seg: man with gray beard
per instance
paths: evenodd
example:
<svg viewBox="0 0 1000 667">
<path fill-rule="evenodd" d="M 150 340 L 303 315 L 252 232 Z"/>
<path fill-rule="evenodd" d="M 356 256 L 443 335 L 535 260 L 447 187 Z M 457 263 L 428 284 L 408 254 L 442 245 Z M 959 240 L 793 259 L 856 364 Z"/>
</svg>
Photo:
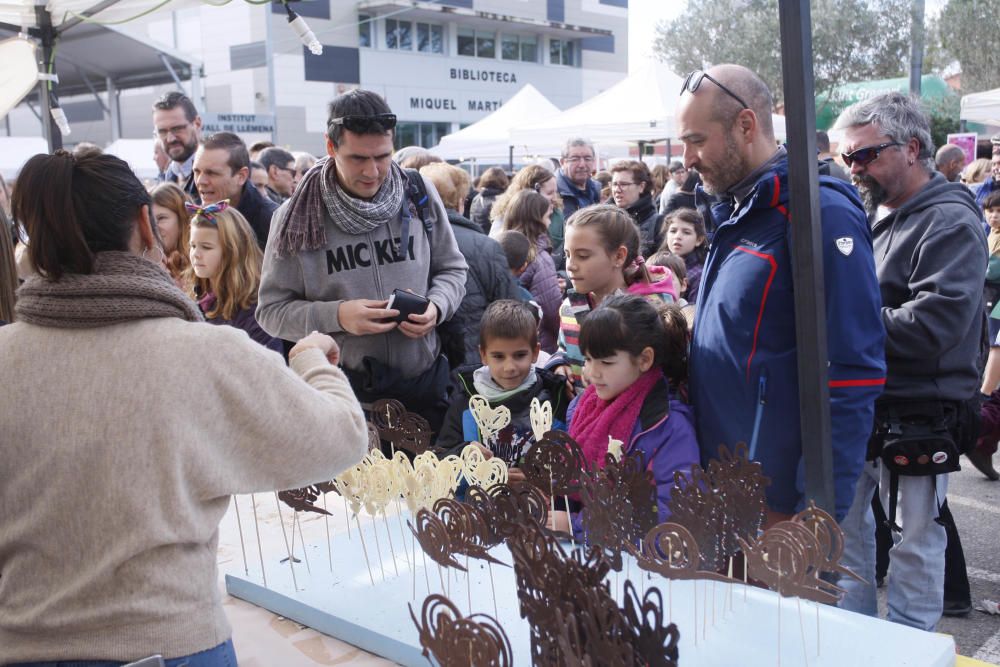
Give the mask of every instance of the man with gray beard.
<svg viewBox="0 0 1000 667">
<path fill-rule="evenodd" d="M 953 530 L 950 514 L 943 509 L 949 473 L 958 469 L 959 453 L 975 443 L 981 356 L 985 339 L 985 317 L 982 299 L 987 252 L 980 214 L 968 189 L 935 172 L 929 124 L 917 101 L 899 93 L 888 93 L 853 105 L 843 112 L 834 128 L 844 130 L 843 158 L 860 193 L 871 222 L 886 338 L 887 377 L 884 392 L 876 403 L 875 425 L 866 462 L 850 512 L 842 524 L 846 536 L 843 562 L 870 584 L 844 579 L 839 584 L 848 591 L 841 607 L 877 616 L 875 585 L 875 529 L 871 501 L 877 489 L 894 533 L 888 584 L 888 620 L 933 632 L 943 611 L 946 545 Z"/>
</svg>

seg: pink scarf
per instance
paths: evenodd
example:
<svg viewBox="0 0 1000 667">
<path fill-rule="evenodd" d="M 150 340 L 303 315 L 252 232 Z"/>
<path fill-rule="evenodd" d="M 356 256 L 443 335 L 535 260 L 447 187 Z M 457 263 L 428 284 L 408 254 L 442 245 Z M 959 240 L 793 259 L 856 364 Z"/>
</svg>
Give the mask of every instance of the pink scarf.
<svg viewBox="0 0 1000 667">
<path fill-rule="evenodd" d="M 658 367 L 654 367 L 642 375 L 626 390 L 610 401 L 604 401 L 598 397 L 594 386 L 590 386 L 585 390 L 574 413 L 570 427 L 570 435 L 581 445 L 587 464 L 603 469 L 608 448 L 608 436 L 621 441 L 627 449 L 631 435 L 646 397 L 650 392 L 663 378 L 662 370 Z"/>
</svg>

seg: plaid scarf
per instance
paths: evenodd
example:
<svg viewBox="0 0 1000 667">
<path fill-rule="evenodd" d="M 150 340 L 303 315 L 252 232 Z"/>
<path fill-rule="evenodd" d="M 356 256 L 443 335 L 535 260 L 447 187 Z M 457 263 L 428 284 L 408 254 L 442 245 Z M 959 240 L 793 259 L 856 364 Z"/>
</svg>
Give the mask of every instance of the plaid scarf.
<svg viewBox="0 0 1000 667">
<path fill-rule="evenodd" d="M 285 206 L 288 207 L 278 231 L 278 242 L 277 251 L 280 256 L 289 256 L 301 251 L 324 249 L 327 243 L 324 221 L 324 209 L 330 216 L 335 226 L 346 234 L 357 235 L 367 233 L 388 222 L 400 212 L 405 194 L 406 175 L 395 162 L 391 163 L 389 175 L 371 200 L 355 198 L 342 188 L 337 181 L 335 161 L 328 156 L 319 160 L 306 174 Z"/>
</svg>

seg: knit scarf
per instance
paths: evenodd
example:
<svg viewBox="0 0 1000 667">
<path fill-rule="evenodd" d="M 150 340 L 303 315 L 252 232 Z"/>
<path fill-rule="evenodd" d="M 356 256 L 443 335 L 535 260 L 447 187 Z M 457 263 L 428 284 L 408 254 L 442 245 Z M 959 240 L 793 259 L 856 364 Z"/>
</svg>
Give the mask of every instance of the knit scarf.
<svg viewBox="0 0 1000 667">
<path fill-rule="evenodd" d="M 145 259 L 127 252 L 108 251 L 96 253 L 93 274 L 64 274 L 58 281 L 51 281 L 37 274 L 29 278 L 18 291 L 16 310 L 18 320 L 40 326 L 77 329 L 101 327 L 147 318 L 177 317 L 194 322 L 204 319 L 196 304 L 176 286 L 168 273 L 161 267 Z"/>
<path fill-rule="evenodd" d="M 644 373 L 626 390 L 610 401 L 605 401 L 599 398 L 593 385 L 587 387 L 573 414 L 569 434 L 581 445 L 587 463 L 602 469 L 605 465 L 605 457 L 608 451 L 608 440 L 609 436 L 624 443 L 626 448 L 646 397 L 650 392 L 663 378 L 662 370 L 656 367 Z"/>
<path fill-rule="evenodd" d="M 537 378 L 537 374 L 534 366 L 532 366 L 524 381 L 517 387 L 511 390 L 505 390 L 492 378 L 489 367 L 484 365 L 473 372 L 473 383 L 477 393 L 485 398 L 491 403 L 501 402 L 512 396 L 533 386 Z"/>
<path fill-rule="evenodd" d="M 389 174 L 373 198 L 369 200 L 354 197 L 345 191 L 337 182 L 335 162 L 329 155 L 319 160 L 305 175 L 286 204 L 287 209 L 278 232 L 278 242 L 277 251 L 280 256 L 289 256 L 301 251 L 319 250 L 325 247 L 327 242 L 324 220 L 324 210 L 329 214 L 334 224 L 346 234 L 358 235 L 370 232 L 394 218 L 400 211 L 405 193 L 406 174 L 395 162 L 391 162 Z"/>
</svg>

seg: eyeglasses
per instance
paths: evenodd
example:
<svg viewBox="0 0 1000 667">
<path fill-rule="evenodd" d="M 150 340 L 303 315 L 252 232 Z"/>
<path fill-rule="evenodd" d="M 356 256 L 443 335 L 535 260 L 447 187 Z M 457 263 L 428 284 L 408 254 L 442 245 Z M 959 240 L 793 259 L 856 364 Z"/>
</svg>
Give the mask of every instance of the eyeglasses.
<svg viewBox="0 0 1000 667">
<path fill-rule="evenodd" d="M 182 133 L 186 132 L 190 126 L 191 123 L 180 125 L 169 128 L 156 129 L 156 133 L 160 139 L 166 138 L 169 135 L 178 136 Z"/>
<path fill-rule="evenodd" d="M 637 185 L 636 183 L 632 182 L 611 182 L 611 189 L 624 189 L 624 188 Z"/>
<path fill-rule="evenodd" d="M 344 128 L 352 132 L 361 134 L 391 131 L 396 126 L 397 119 L 395 114 L 377 114 L 369 116 L 351 115 L 331 119 L 328 123 L 328 126 L 340 125 Z"/>
<path fill-rule="evenodd" d="M 572 156 L 571 157 L 563 158 L 565 162 L 574 164 L 582 162 L 586 163 L 590 163 L 594 162 L 594 156 Z"/>
<path fill-rule="evenodd" d="M 878 158 L 881 152 L 890 147 L 903 145 L 901 142 L 887 142 L 877 145 L 863 147 L 855 150 L 849 153 L 842 153 L 841 156 L 848 169 L 855 163 L 862 167 L 866 166 Z"/>
<path fill-rule="evenodd" d="M 275 165 L 274 165 L 278 170 L 286 172 L 293 175 L 296 173 L 296 169 L 294 167 L 292 168 L 286 167 L 282 167 Z"/>
<path fill-rule="evenodd" d="M 718 86 L 722 91 L 741 104 L 743 110 L 750 108 L 744 100 L 720 82 L 706 73 L 700 70 L 695 70 L 686 76 L 680 95 L 687 91 L 693 94 L 697 91 L 704 79 L 708 79 Z"/>
</svg>

